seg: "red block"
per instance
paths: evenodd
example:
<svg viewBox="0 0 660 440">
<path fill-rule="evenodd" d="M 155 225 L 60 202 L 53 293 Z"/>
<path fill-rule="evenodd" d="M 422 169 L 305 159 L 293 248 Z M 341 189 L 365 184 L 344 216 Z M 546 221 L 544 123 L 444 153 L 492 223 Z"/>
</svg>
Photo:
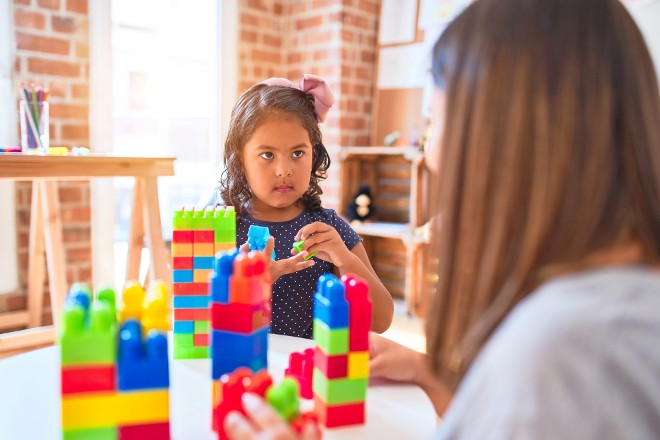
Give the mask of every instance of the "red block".
<svg viewBox="0 0 660 440">
<path fill-rule="evenodd" d="M 174 309 L 174 321 L 206 321 L 210 320 L 211 314 L 209 309 Z"/>
<path fill-rule="evenodd" d="M 122 440 L 170 440 L 170 429 L 169 422 L 164 422 L 162 423 L 144 424 L 140 425 L 122 426 L 118 427 L 118 438 Z"/>
<path fill-rule="evenodd" d="M 194 261 L 193 257 L 173 257 L 172 262 L 172 269 L 176 269 L 187 270 L 194 269 Z"/>
<path fill-rule="evenodd" d="M 193 243 L 193 231 L 191 230 L 174 230 L 173 233 L 172 237 L 172 241 L 175 243 Z"/>
<path fill-rule="evenodd" d="M 318 424 L 318 416 L 313 412 L 307 412 L 299 415 L 298 417 L 291 421 L 291 425 L 294 430 L 299 434 L 301 434 L 303 429 L 307 424 L 307 423 L 311 423 Z"/>
<path fill-rule="evenodd" d="M 189 295 L 193 296 L 204 295 L 209 295 L 209 284 L 205 282 L 203 283 L 173 283 L 173 296 L 184 296 Z"/>
<path fill-rule="evenodd" d="M 250 333 L 261 328 L 268 323 L 265 317 L 264 303 L 258 304 L 246 304 L 236 303 L 222 304 L 213 302 L 211 306 L 211 327 L 216 330 L 222 330 L 240 333 Z"/>
<path fill-rule="evenodd" d="M 317 367 L 328 379 L 341 378 L 347 377 L 348 373 L 348 354 L 329 356 L 316 346 L 314 349 L 314 360 L 313 365 Z"/>
<path fill-rule="evenodd" d="M 315 411 L 319 419 L 320 423 L 328 428 L 361 424 L 365 423 L 365 412 L 366 407 L 364 402 L 344 405 L 327 406 L 321 399 L 315 396 Z"/>
<path fill-rule="evenodd" d="M 299 385 L 300 397 L 307 399 L 312 399 L 313 397 L 312 383 L 315 352 L 314 354 L 314 349 L 308 348 L 303 353 L 295 352 L 290 354 L 288 367 L 285 370 L 283 375 L 293 377 L 298 381 Z"/>
<path fill-rule="evenodd" d="M 193 345 L 195 346 L 208 347 L 209 345 L 209 334 L 194 334 L 193 337 Z"/>
<path fill-rule="evenodd" d="M 116 385 L 115 378 L 116 374 L 114 365 L 106 366 L 88 366 L 62 367 L 61 374 L 61 390 L 63 395 L 70 394 L 104 391 L 112 391 L 116 389 Z"/>
<path fill-rule="evenodd" d="M 215 233 L 213 230 L 200 230 L 198 231 L 194 231 L 194 243 L 214 243 Z"/>
<path fill-rule="evenodd" d="M 349 303 L 349 351 L 367 351 L 369 348 L 369 339 L 368 335 L 371 327 L 372 308 L 372 304 L 369 296 L 367 283 L 362 279 L 353 275 L 343 275 L 341 279 L 345 287 L 346 298 Z"/>
</svg>

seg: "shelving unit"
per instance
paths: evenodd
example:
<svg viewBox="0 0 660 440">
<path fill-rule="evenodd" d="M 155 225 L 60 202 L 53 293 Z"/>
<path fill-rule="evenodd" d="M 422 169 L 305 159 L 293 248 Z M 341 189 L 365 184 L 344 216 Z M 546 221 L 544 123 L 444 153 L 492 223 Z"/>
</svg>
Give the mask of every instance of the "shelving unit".
<svg viewBox="0 0 660 440">
<path fill-rule="evenodd" d="M 375 218 L 353 227 L 361 237 L 385 238 L 401 240 L 405 248 L 404 281 L 403 293 L 408 314 L 415 314 L 417 309 L 421 282 L 420 272 L 421 254 L 425 240 L 418 232 L 418 228 L 422 225 L 425 213 L 422 204 L 424 188 L 422 180 L 422 173 L 424 154 L 415 147 L 341 147 L 339 157 L 342 163 L 341 194 L 341 209 L 346 209 L 360 185 L 369 184 L 375 202 Z M 383 211 L 379 206 L 378 199 L 391 201 L 398 207 Z M 404 176 L 401 164 L 388 165 L 392 161 L 396 161 L 398 156 L 408 162 L 409 169 Z M 382 178 L 379 168 L 391 166 L 390 176 Z M 375 255 L 369 255 L 373 263 Z M 407 189 L 407 196 L 402 192 Z M 383 194 L 388 191 L 394 194 Z"/>
</svg>

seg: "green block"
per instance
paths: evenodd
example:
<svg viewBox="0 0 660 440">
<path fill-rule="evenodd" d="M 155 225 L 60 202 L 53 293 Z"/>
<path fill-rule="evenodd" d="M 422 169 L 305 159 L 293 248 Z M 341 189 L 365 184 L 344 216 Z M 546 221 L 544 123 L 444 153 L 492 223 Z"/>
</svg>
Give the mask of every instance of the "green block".
<svg viewBox="0 0 660 440">
<path fill-rule="evenodd" d="M 209 359 L 209 347 L 180 347 L 174 346 L 173 349 L 174 349 L 173 354 L 174 359 Z"/>
<path fill-rule="evenodd" d="M 61 365 L 100 364 L 115 363 L 117 359 L 117 327 L 116 316 L 107 301 L 95 301 L 92 305 L 88 328 L 85 323 L 85 311 L 78 305 L 66 305 L 63 314 L 63 328 L 59 338 L 59 344 L 61 348 Z"/>
<path fill-rule="evenodd" d="M 313 383 L 312 385 L 314 394 L 319 396 L 325 403 L 329 405 L 353 403 L 361 402 L 365 401 L 368 382 L 368 378 L 355 378 L 327 379 L 321 370 L 314 368 L 313 373 Z"/>
<path fill-rule="evenodd" d="M 304 244 L 304 240 L 301 240 L 294 242 L 292 248 L 299 254 L 302 250 L 302 245 Z M 309 254 L 303 259 L 306 261 L 310 259 L 318 253 L 318 251 L 315 251 L 310 254 Z"/>
<path fill-rule="evenodd" d="M 271 386 L 266 393 L 266 399 L 269 403 L 282 417 L 288 421 L 290 421 L 296 417 L 299 412 L 298 383 L 296 380 L 289 378 L 284 378 L 280 384 Z"/>
<path fill-rule="evenodd" d="M 208 334 L 210 325 L 209 326 L 209 321 L 194 321 L 194 333 L 197 334 Z"/>
<path fill-rule="evenodd" d="M 314 319 L 313 328 L 313 338 L 319 348 L 323 350 L 323 352 L 329 355 L 344 354 L 348 353 L 349 340 L 348 333 L 348 328 L 331 329 L 324 323 L 318 319 Z"/>
<path fill-rule="evenodd" d="M 109 427 L 105 428 L 82 429 L 74 430 L 67 430 L 63 432 L 63 440 L 118 440 L 118 435 L 117 428 L 113 427 Z"/>
<path fill-rule="evenodd" d="M 236 242 L 236 234 L 235 230 L 226 230 L 228 229 L 218 230 L 216 229 L 214 232 L 214 241 L 218 243 L 232 243 L 232 244 Z"/>
<path fill-rule="evenodd" d="M 116 295 L 114 289 L 110 287 L 104 287 L 97 291 L 97 297 L 96 295 L 97 300 L 103 302 L 107 303 L 110 308 L 112 312 L 113 316 L 117 317 L 116 306 Z"/>
<path fill-rule="evenodd" d="M 174 347 L 194 347 L 194 335 L 192 334 L 180 334 L 174 333 L 173 336 L 173 341 Z"/>
<path fill-rule="evenodd" d="M 173 230 L 192 230 L 192 211 L 186 210 L 181 209 L 174 212 L 173 221 Z"/>
</svg>

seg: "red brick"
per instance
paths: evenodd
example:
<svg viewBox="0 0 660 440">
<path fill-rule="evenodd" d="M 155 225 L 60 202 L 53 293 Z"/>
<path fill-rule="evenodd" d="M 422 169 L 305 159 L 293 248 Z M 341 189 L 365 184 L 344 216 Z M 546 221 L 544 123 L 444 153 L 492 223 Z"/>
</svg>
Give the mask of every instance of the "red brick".
<svg viewBox="0 0 660 440">
<path fill-rule="evenodd" d="M 77 13 L 86 14 L 88 13 L 88 0 L 66 0 L 66 7 L 68 11 L 77 12 Z"/>
<path fill-rule="evenodd" d="M 376 15 L 378 11 L 378 5 L 376 1 L 364 0 L 360 0 L 358 3 L 358 8 L 363 11 L 367 12 L 371 14 Z"/>
<path fill-rule="evenodd" d="M 86 124 L 77 124 L 75 125 L 63 124 L 61 134 L 62 138 L 72 140 L 87 140 L 89 137 L 89 126 Z"/>
<path fill-rule="evenodd" d="M 21 9 L 16 9 L 14 13 L 14 23 L 17 28 L 24 28 L 41 30 L 45 29 L 46 20 L 45 19 L 45 15 L 40 13 L 28 11 Z"/>
<path fill-rule="evenodd" d="M 70 245 L 72 244 L 79 243 L 88 244 L 90 239 L 90 232 L 89 228 L 83 227 L 79 227 L 75 228 L 65 228 L 63 231 L 63 242 Z"/>
<path fill-rule="evenodd" d="M 66 249 L 65 255 L 65 259 L 69 268 L 71 268 L 71 264 L 75 262 L 89 261 L 91 258 L 91 247 L 84 247 L 82 248 Z"/>
<path fill-rule="evenodd" d="M 88 99 L 89 95 L 89 88 L 88 84 L 76 84 L 72 85 L 72 95 L 74 99 Z"/>
<path fill-rule="evenodd" d="M 60 5 L 60 0 L 37 0 L 38 5 L 41 7 L 49 9 L 59 9 Z"/>
<path fill-rule="evenodd" d="M 72 187 L 64 186 L 60 186 L 58 190 L 59 199 L 61 203 L 81 202 L 82 198 L 82 193 L 81 188 L 76 186 Z"/>
<path fill-rule="evenodd" d="M 315 28 L 323 24 L 323 16 L 314 16 L 316 17 L 311 17 L 303 19 L 297 20 L 294 27 L 298 30 L 308 29 L 311 28 Z"/>
<path fill-rule="evenodd" d="M 59 103 L 56 105 L 50 105 L 50 112 L 51 118 L 76 119 L 87 120 L 89 115 L 88 105 L 69 104 L 65 104 Z"/>
<path fill-rule="evenodd" d="M 71 17 L 53 16 L 51 19 L 51 24 L 54 31 L 58 32 L 69 33 L 73 33 L 76 29 L 76 21 Z"/>
<path fill-rule="evenodd" d="M 87 207 L 83 208 L 62 208 L 62 223 L 71 222 L 89 222 L 91 218 L 90 209 Z"/>
<path fill-rule="evenodd" d="M 273 53 L 273 52 L 254 49 L 252 52 L 252 57 L 255 62 L 265 62 L 280 63 L 281 59 L 279 53 Z"/>
<path fill-rule="evenodd" d="M 300 53 L 289 53 L 287 57 L 287 61 L 289 64 L 301 62 L 302 58 Z"/>
<path fill-rule="evenodd" d="M 243 25 L 250 25 L 257 26 L 259 23 L 258 19 L 253 15 L 245 13 L 242 13 L 240 19 L 240 23 Z"/>
<path fill-rule="evenodd" d="M 263 43 L 268 46 L 272 46 L 279 47 L 282 45 L 282 39 L 279 37 L 275 37 L 267 35 L 266 34 L 263 38 Z"/>
<path fill-rule="evenodd" d="M 67 92 L 68 88 L 68 84 L 61 81 L 52 81 L 48 84 L 49 94 L 51 99 L 55 97 L 58 98 L 62 98 L 66 97 Z M 51 117 L 52 115 L 52 106 L 51 108 Z"/>
<path fill-rule="evenodd" d="M 78 63 L 65 61 L 59 61 L 30 57 L 28 60 L 28 71 L 32 73 L 53 75 L 55 76 L 72 77 L 76 77 L 80 76 L 80 67 Z"/>
<path fill-rule="evenodd" d="M 311 34 L 305 39 L 305 43 L 310 44 L 324 43 L 328 43 L 332 41 L 333 33 L 329 30 L 324 31 L 320 30 Z"/>
<path fill-rule="evenodd" d="M 26 5 L 30 5 L 31 0 L 14 0 L 14 3 L 18 5 L 19 4 Z"/>
<path fill-rule="evenodd" d="M 25 50 L 56 54 L 65 55 L 69 55 L 69 41 L 57 38 L 36 36 L 20 32 L 16 32 L 16 38 L 17 48 L 20 50 Z"/>
<path fill-rule="evenodd" d="M 242 44 L 247 42 L 250 43 L 256 43 L 257 39 L 257 35 L 256 32 L 249 31 L 245 30 L 241 30 L 240 39 Z"/>
</svg>

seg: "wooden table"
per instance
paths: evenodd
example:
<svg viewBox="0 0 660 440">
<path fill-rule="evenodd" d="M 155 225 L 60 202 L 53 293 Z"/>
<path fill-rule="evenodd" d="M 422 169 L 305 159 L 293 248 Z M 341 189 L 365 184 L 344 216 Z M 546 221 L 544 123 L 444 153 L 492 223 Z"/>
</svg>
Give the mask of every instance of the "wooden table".
<svg viewBox="0 0 660 440">
<path fill-rule="evenodd" d="M 173 158 L 118 157 L 107 155 L 71 156 L 45 156 L 14 154 L 0 154 L 0 178 L 22 181 L 32 181 L 32 201 L 30 221 L 27 311 L 0 314 L 0 328 L 26 325 L 30 328 L 41 326 L 44 274 L 44 251 L 48 270 L 51 303 L 54 325 L 58 325 L 67 289 L 66 264 L 63 244 L 61 215 L 58 194 L 58 181 L 85 180 L 106 177 L 134 177 L 136 181 L 133 197 L 126 279 L 137 279 L 139 274 L 141 250 L 145 242 L 150 252 L 151 262 L 150 277 L 170 283 L 170 273 L 168 269 L 168 255 L 162 235 L 157 184 L 158 176 L 174 176 Z M 53 327 L 41 327 L 39 331 L 29 330 L 10 339 L 6 336 L 0 337 L 0 351 L 9 350 L 13 346 L 23 345 L 29 340 L 35 343 L 53 341 Z"/>
</svg>

